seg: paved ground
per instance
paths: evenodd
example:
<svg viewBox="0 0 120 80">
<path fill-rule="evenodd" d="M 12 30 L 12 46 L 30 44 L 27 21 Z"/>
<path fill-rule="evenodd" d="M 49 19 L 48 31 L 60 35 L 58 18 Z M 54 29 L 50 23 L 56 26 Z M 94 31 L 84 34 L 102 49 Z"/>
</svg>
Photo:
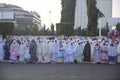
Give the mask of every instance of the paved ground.
<svg viewBox="0 0 120 80">
<path fill-rule="evenodd" d="M 120 80 L 120 65 L 111 65 L 95 64 L 16 64 L 4 63 L 0 63 L 0 80 Z"/>
</svg>

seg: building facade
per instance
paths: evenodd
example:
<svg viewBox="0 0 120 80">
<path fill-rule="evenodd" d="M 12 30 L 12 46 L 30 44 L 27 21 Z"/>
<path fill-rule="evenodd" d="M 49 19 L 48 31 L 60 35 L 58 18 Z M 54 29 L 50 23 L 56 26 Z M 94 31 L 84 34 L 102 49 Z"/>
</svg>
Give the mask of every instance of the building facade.
<svg viewBox="0 0 120 80">
<path fill-rule="evenodd" d="M 0 6 L 0 22 L 13 22 L 16 28 L 17 27 L 22 27 L 20 28 L 30 27 L 34 25 L 34 24 L 41 25 L 40 15 L 38 13 L 34 12 L 30 12 L 26 11 L 20 7 L 15 5 L 1 3 Z"/>
<path fill-rule="evenodd" d="M 88 19 L 87 12 L 87 7 L 86 0 L 76 0 L 75 16 L 74 28 L 82 27 L 80 28 L 82 29 L 87 28 Z M 98 22 L 98 29 L 100 27 L 104 27 L 106 25 L 107 21 L 108 18 L 112 18 L 112 0 L 95 0 L 97 1 L 97 5 L 96 5 L 99 10 L 106 16 L 104 17 L 99 19 Z"/>
</svg>

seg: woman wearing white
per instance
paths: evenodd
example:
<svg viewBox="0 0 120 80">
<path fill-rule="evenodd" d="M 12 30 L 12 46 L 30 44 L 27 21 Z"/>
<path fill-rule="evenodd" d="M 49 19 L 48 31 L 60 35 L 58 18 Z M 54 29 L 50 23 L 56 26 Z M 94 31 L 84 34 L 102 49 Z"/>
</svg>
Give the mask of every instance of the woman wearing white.
<svg viewBox="0 0 120 80">
<path fill-rule="evenodd" d="M 81 41 L 80 43 L 78 43 L 74 57 L 75 61 L 76 59 L 78 63 L 79 63 L 83 61 L 83 46 Z"/>
<path fill-rule="evenodd" d="M 3 45 L 2 40 L 1 38 L 0 41 L 0 61 L 3 61 L 4 57 Z"/>
<path fill-rule="evenodd" d="M 120 42 L 118 42 L 117 51 L 118 56 L 117 57 L 117 62 L 120 63 Z"/>
<path fill-rule="evenodd" d="M 37 52 L 38 62 L 42 63 L 43 60 L 42 59 L 43 45 L 43 44 L 41 40 L 38 40 L 37 43 Z"/>
<path fill-rule="evenodd" d="M 19 61 L 22 62 L 24 61 L 25 47 L 25 43 L 26 42 L 22 41 L 19 48 L 19 55 L 20 53 Z"/>
</svg>

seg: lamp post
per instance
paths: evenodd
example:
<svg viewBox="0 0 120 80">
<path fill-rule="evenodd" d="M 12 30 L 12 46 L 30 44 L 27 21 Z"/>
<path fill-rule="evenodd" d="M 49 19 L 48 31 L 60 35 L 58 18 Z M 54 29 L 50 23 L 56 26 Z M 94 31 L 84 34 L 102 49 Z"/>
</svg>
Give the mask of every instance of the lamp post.
<svg viewBox="0 0 120 80">
<path fill-rule="evenodd" d="M 101 38 L 101 18 L 99 16 L 99 38 Z"/>
</svg>

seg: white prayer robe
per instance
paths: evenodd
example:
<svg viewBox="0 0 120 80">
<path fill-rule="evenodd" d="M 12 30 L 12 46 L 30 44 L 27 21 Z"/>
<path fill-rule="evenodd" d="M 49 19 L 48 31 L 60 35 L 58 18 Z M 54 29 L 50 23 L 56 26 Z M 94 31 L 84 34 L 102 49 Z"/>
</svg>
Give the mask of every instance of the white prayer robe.
<svg viewBox="0 0 120 80">
<path fill-rule="evenodd" d="M 24 60 L 29 60 L 30 58 L 29 50 L 29 46 L 27 45 L 25 48 Z"/>
<path fill-rule="evenodd" d="M 53 51 L 52 58 L 53 62 L 56 62 L 57 60 L 57 54 L 59 50 L 59 45 L 58 41 L 56 43 L 55 41 L 53 45 L 53 49 L 52 53 Z"/>
<path fill-rule="evenodd" d="M 74 62 L 74 56 L 75 50 L 75 46 L 72 42 L 69 46 L 68 51 L 68 62 Z"/>
<path fill-rule="evenodd" d="M 24 61 L 24 57 L 25 53 L 26 44 L 22 42 L 22 44 L 20 44 L 19 50 L 20 58 L 19 56 L 19 61 L 22 62 Z"/>
<path fill-rule="evenodd" d="M 16 61 L 17 60 L 17 56 L 19 56 L 19 44 L 15 41 L 13 41 L 10 47 L 10 59 Z"/>
<path fill-rule="evenodd" d="M 100 45 L 95 45 L 94 48 L 93 52 L 94 58 L 95 63 L 96 62 L 100 62 Z"/>
<path fill-rule="evenodd" d="M 91 45 L 91 60 L 94 61 L 94 56 L 93 53 L 94 55 L 94 50 L 95 42 L 93 42 L 89 45 Z"/>
<path fill-rule="evenodd" d="M 67 64 L 69 59 L 68 56 L 68 50 L 69 46 L 68 42 L 63 44 L 65 52 L 64 53 L 64 62 L 66 63 L 67 61 Z"/>
<path fill-rule="evenodd" d="M 117 50 L 114 45 L 113 47 L 111 46 L 109 46 L 108 51 L 108 56 L 114 56 L 112 57 L 117 56 Z"/>
<path fill-rule="evenodd" d="M 3 61 L 4 57 L 4 53 L 2 40 L 0 40 L 0 61 Z"/>
<path fill-rule="evenodd" d="M 77 60 L 77 62 L 82 62 L 83 60 L 83 48 L 84 50 L 82 43 L 79 43 L 77 46 L 76 51 L 74 57 L 75 60 Z"/>
<path fill-rule="evenodd" d="M 108 63 L 108 46 L 106 45 L 101 45 L 100 52 L 100 59 L 101 63 Z"/>
<path fill-rule="evenodd" d="M 44 46 L 43 51 L 43 58 L 44 60 L 43 61 L 44 63 L 51 62 L 51 57 L 50 59 L 51 55 L 50 53 L 49 50 L 50 52 L 49 42 L 45 42 L 47 43 L 44 43 L 43 48 Z"/>
<path fill-rule="evenodd" d="M 118 53 L 117 62 L 119 62 L 120 64 L 120 41 L 119 44 L 117 47 L 117 55 Z"/>
<path fill-rule="evenodd" d="M 37 52 L 38 62 L 42 62 L 43 60 L 42 59 L 43 47 L 43 43 L 41 41 L 37 41 Z"/>
</svg>

